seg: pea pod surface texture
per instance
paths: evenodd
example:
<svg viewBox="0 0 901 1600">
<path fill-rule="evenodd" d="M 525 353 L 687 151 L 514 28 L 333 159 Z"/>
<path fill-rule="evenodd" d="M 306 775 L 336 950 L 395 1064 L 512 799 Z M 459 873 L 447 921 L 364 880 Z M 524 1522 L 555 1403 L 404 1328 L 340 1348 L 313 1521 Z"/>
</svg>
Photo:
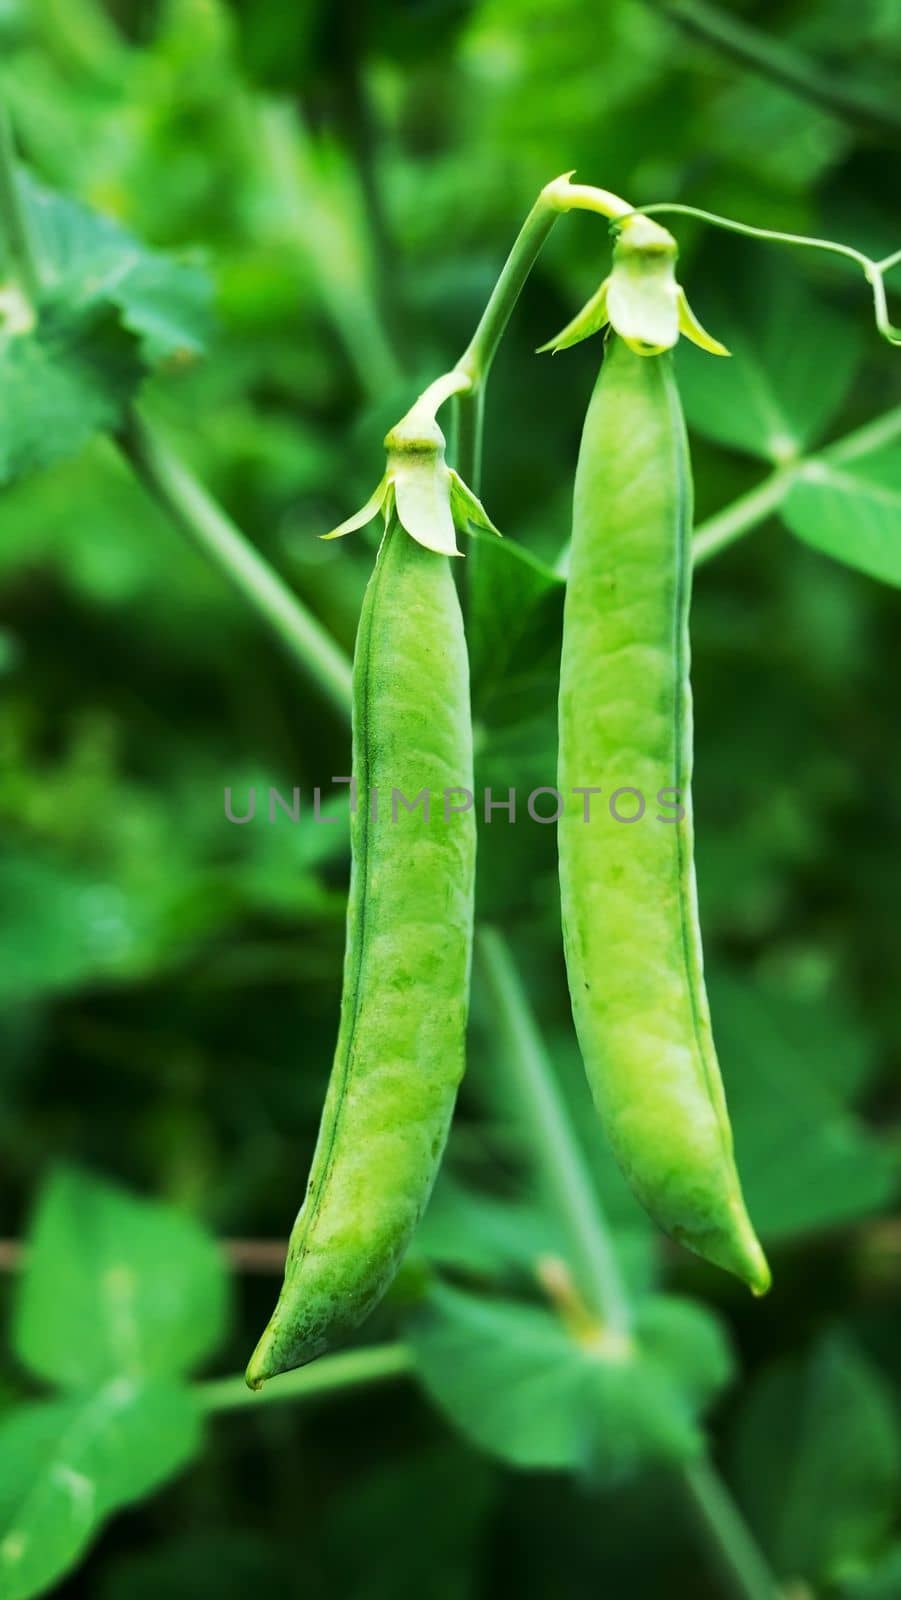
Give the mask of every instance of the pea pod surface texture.
<svg viewBox="0 0 901 1600">
<path fill-rule="evenodd" d="M 641 1203 L 669 1234 L 708 1260 L 736 1274 L 758 1294 L 769 1287 L 769 1269 L 744 1207 L 705 991 L 694 865 L 691 795 L 692 723 L 688 621 L 691 580 L 692 485 L 684 424 L 670 355 L 638 356 L 612 335 L 585 421 L 575 483 L 572 550 L 565 609 L 559 709 L 559 787 L 566 804 L 558 828 L 565 952 L 574 1019 L 593 1097 L 616 1157 Z M 601 796 L 573 796 L 578 789 L 599 788 Z"/>
<path fill-rule="evenodd" d="M 354 660 L 353 751 L 357 806 L 351 822 L 352 861 L 339 1037 L 305 1201 L 291 1234 L 282 1295 L 246 1371 L 250 1387 L 313 1359 L 367 1316 L 388 1287 L 426 1205 L 444 1148 L 463 1067 L 472 937 L 475 854 L 475 813 L 445 806 L 445 790 L 472 789 L 472 747 L 467 658 L 459 603 L 448 559 L 414 543 L 392 514 L 364 600 Z M 429 814 L 391 801 L 396 791 L 412 802 L 424 788 L 430 792 Z"/>
</svg>

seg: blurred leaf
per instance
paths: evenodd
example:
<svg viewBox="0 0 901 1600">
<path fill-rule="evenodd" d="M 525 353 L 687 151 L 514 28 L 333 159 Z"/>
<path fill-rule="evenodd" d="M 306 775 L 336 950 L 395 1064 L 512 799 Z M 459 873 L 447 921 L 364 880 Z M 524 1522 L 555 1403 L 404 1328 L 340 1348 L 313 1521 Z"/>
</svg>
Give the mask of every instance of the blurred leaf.
<svg viewBox="0 0 901 1600">
<path fill-rule="evenodd" d="M 438 1449 L 420 1450 L 401 1459 L 381 1458 L 363 1475 L 342 1484 L 325 1528 L 330 1586 L 334 1594 L 353 1596 L 355 1600 L 417 1600 L 426 1593 L 430 1600 L 477 1600 L 477 1543 L 496 1500 L 499 1476 L 488 1462 L 473 1459 L 464 1444 L 446 1435 Z M 408 1529 L 405 1539 L 396 1538 L 399 1525 Z"/>
<path fill-rule="evenodd" d="M 887 1534 L 896 1513 L 899 1484 L 899 1439 L 892 1400 L 881 1378 L 846 1334 L 823 1337 L 806 1362 L 784 1362 L 767 1369 L 748 1391 L 739 1417 L 734 1450 L 736 1485 L 740 1500 L 780 1575 L 834 1581 L 872 1556 Z"/>
<path fill-rule="evenodd" d="M 530 705 L 525 697 L 530 685 L 539 680 L 539 696 L 544 697 L 543 685 L 555 681 L 560 654 L 564 579 L 515 541 L 474 533 L 469 557 L 473 573 L 468 592 L 467 636 L 473 680 L 474 713 L 494 724 L 509 721 L 511 700 L 515 700 L 518 718 L 529 715 Z"/>
<path fill-rule="evenodd" d="M 711 974 L 710 990 L 715 1032 L 735 1131 L 738 1159 L 749 1209 L 760 1232 L 768 1239 L 833 1226 L 880 1209 L 898 1188 L 897 1162 L 892 1151 L 845 1108 L 844 1101 L 866 1075 L 873 1060 L 871 1045 L 829 993 L 804 999 L 764 983 L 740 982 L 723 974 Z"/>
<path fill-rule="evenodd" d="M 424 1218 L 417 1232 L 415 1244 L 436 1264 L 490 1274 L 515 1266 L 533 1276 L 537 1261 L 542 1255 L 562 1253 L 560 1237 L 552 1222 L 539 1207 L 471 1192 L 449 1176 L 444 1169 L 440 1175 Z"/>
<path fill-rule="evenodd" d="M 807 463 L 780 506 L 780 513 L 795 536 L 822 552 L 885 583 L 901 586 L 901 471 L 897 472 L 894 487 L 869 475 L 869 461 L 865 458 L 841 466 L 824 459 Z M 896 465 L 901 468 L 901 446 L 895 450 Z"/>
<path fill-rule="evenodd" d="M 872 1568 L 866 1575 L 854 1578 L 841 1586 L 841 1600 L 897 1600 L 901 1592 L 901 1544 L 896 1544 L 882 1557 L 876 1561 Z"/>
<path fill-rule="evenodd" d="M 4 1600 L 28 1600 L 53 1584 L 82 1554 L 111 1512 L 144 1496 L 184 1466 L 199 1446 L 199 1419 L 189 1391 L 161 1382 L 137 1382 L 120 1377 L 72 1400 L 41 1402 L 19 1407 L 0 1421 L 0 1575 Z"/>
<path fill-rule="evenodd" d="M 93 305 L 114 307 L 123 326 L 139 338 L 144 362 L 153 366 L 167 357 L 201 353 L 210 334 L 211 286 L 204 272 L 148 249 L 115 221 L 48 189 L 23 172 L 18 181 L 39 266 L 53 302 L 75 311 Z"/>
<path fill-rule="evenodd" d="M 857 370 L 860 340 L 857 331 L 832 307 L 815 297 L 786 262 L 766 263 L 758 253 L 755 268 L 741 281 L 720 282 L 705 295 L 698 294 L 696 307 L 705 325 L 713 327 L 732 353 L 730 360 L 714 360 L 682 340 L 677 351 L 679 381 L 689 424 L 717 442 L 775 463 L 793 458 L 819 439 L 842 403 Z M 685 281 L 692 295 L 691 274 Z"/>
<path fill-rule="evenodd" d="M 49 1179 L 41 1192 L 29 1238 L 29 1255 L 18 1293 L 12 1338 L 18 1358 L 39 1377 L 65 1388 L 81 1388 L 106 1382 L 111 1376 L 167 1378 L 191 1371 L 216 1349 L 224 1333 L 227 1313 L 227 1271 L 217 1246 L 191 1218 L 163 1205 L 140 1200 L 85 1173 L 65 1168 Z"/>
<path fill-rule="evenodd" d="M 141 377 L 135 339 L 121 329 L 116 311 L 99 300 L 75 312 L 59 303 L 48 309 L 33 332 L 0 339 L 0 482 L 9 482 L 44 465 L 75 454 L 97 431 L 114 430 Z"/>
<path fill-rule="evenodd" d="M 28 857 L 12 855 L 0 860 L 0 907 L 7 911 L 0 921 L 0 995 L 5 1000 L 21 1000 L 79 983 L 89 976 L 113 971 L 129 955 L 136 938 L 127 903 L 115 885 L 101 885 L 84 873 L 77 873 L 36 855 Z"/>
<path fill-rule="evenodd" d="M 702 1448 L 696 1417 L 731 1375 L 729 1353 L 717 1324 L 702 1308 L 674 1299 L 650 1299 L 639 1306 L 631 1340 L 598 1331 L 593 1337 L 574 1338 L 551 1311 L 516 1302 L 482 1299 L 440 1285 L 430 1292 L 426 1306 L 414 1318 L 408 1330 L 418 1370 L 427 1391 L 458 1428 L 479 1447 L 520 1468 L 553 1468 L 585 1473 L 601 1481 L 616 1481 L 651 1460 L 687 1460 Z"/>
</svg>

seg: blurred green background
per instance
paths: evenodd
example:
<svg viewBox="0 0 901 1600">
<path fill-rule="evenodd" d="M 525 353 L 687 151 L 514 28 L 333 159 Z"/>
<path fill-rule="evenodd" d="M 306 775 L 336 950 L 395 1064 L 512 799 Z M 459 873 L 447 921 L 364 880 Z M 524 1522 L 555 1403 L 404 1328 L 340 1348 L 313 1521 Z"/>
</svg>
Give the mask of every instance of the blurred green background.
<svg viewBox="0 0 901 1600">
<path fill-rule="evenodd" d="M 370 0 L 167 0 L 1 0 L 0 79 L 23 159 L 38 180 L 116 219 L 149 246 L 205 268 L 215 288 L 207 356 L 168 359 L 143 389 L 144 408 L 256 545 L 348 652 L 374 548 L 371 534 L 327 546 L 315 538 L 361 503 L 380 476 L 382 433 L 465 345 L 523 217 L 543 183 L 566 169 L 641 203 L 681 199 L 762 225 L 841 238 L 882 256 L 901 244 L 896 188 L 901 20 L 895 0 L 778 0 L 730 8 L 766 43 L 816 65 L 818 95 L 780 81 L 641 0 Z M 349 768 L 348 728 L 133 478 L 111 441 L 96 437 L 76 455 L 6 486 L 0 516 L 0 1045 L 0 1231 L 19 1239 L 47 1175 L 66 1162 L 190 1213 L 219 1238 L 284 1240 L 302 1194 L 337 1027 L 347 865 L 347 827 L 225 822 L 224 786 L 310 790 Z M 851 498 L 768 520 L 698 573 L 693 622 L 698 873 L 714 1016 L 750 1205 L 772 1259 L 777 1286 L 764 1305 L 650 1235 L 611 1174 L 579 1080 L 559 944 L 553 828 L 483 829 L 478 873 L 481 912 L 508 930 L 599 1180 L 635 1270 L 714 1307 L 733 1347 L 735 1371 L 709 1418 L 714 1455 L 791 1595 L 901 1596 L 898 1509 L 901 1113 L 899 592 L 856 568 L 855 539 L 871 510 Z M 428 1380 L 439 1409 L 410 1382 L 209 1420 L 204 1448 L 161 1493 L 112 1522 L 60 1595 L 196 1600 L 260 1592 L 341 1600 L 729 1593 L 664 1462 L 616 1460 L 617 1412 L 600 1428 L 601 1473 L 516 1469 L 439 1379 Z M 680 350 L 701 522 L 762 480 L 782 438 L 812 449 L 899 405 L 898 357 L 875 334 L 865 283 L 845 263 L 770 249 L 673 220 L 693 308 L 737 352 L 729 373 Z M 561 220 L 525 291 L 489 387 L 483 500 L 503 532 L 552 566 L 564 545 L 579 430 L 601 348 L 596 340 L 554 359 L 535 356 L 607 271 L 609 244 L 597 218 Z M 444 1183 L 404 1281 L 360 1339 L 395 1335 L 421 1273 L 522 1284 L 545 1246 L 498 1088 L 496 1018 L 477 988 L 470 1065 Z M 559 607 L 551 594 L 516 641 L 511 616 L 473 641 L 482 784 L 552 784 Z M 272 1249 L 232 1272 L 232 1311 L 208 1374 L 240 1369 L 275 1296 Z M 901 464 L 891 444 L 873 465 L 880 537 L 901 540 Z M 37 1390 L 9 1351 L 1 1380 L 9 1412 Z M 491 1243 L 491 1198 L 514 1193 L 503 1239 Z M 843 561 L 814 549 L 828 524 Z M 540 1433 L 547 1397 L 522 1401 Z"/>
</svg>

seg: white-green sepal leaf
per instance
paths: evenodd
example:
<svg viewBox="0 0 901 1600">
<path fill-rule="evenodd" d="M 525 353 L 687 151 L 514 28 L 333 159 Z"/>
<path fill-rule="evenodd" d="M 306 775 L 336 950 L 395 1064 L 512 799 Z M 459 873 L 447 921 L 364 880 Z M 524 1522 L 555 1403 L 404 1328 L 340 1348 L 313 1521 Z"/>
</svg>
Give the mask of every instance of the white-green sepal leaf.
<svg viewBox="0 0 901 1600">
<path fill-rule="evenodd" d="M 556 353 L 564 349 L 569 348 L 603 330 L 609 320 L 607 300 L 610 277 L 604 281 L 573 319 L 557 336 L 540 347 L 536 353 Z"/>
<path fill-rule="evenodd" d="M 454 469 L 450 467 L 449 471 L 451 487 L 451 510 L 455 525 L 460 532 L 467 532 L 470 526 L 501 536 L 500 531 L 493 523 L 480 500 Z"/>
<path fill-rule="evenodd" d="M 611 327 L 636 354 L 657 356 L 677 344 L 679 334 L 678 290 L 673 272 L 673 263 L 665 258 L 656 258 L 646 263 L 641 257 L 629 255 L 617 263 L 609 281 L 607 304 Z"/>
<path fill-rule="evenodd" d="M 358 530 L 367 525 L 380 511 L 384 511 L 386 523 L 390 512 L 390 493 L 392 485 L 392 475 L 387 471 L 373 493 L 360 509 L 327 533 L 320 536 L 323 540 L 333 540 Z"/>
<path fill-rule="evenodd" d="M 726 346 L 709 334 L 692 311 L 683 288 L 678 286 L 677 296 L 679 332 L 694 344 L 711 354 L 728 357 L 731 353 Z"/>
<path fill-rule="evenodd" d="M 411 453 L 394 458 L 393 483 L 398 519 L 405 530 L 417 543 L 434 553 L 449 556 L 459 555 L 451 506 L 451 488 L 449 470 L 437 455 Z"/>
</svg>

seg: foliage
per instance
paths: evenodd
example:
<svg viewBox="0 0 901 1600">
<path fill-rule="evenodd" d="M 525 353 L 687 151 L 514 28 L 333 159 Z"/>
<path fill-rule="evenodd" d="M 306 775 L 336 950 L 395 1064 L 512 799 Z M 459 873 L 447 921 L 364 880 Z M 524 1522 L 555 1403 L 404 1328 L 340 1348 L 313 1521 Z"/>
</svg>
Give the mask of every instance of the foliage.
<svg viewBox="0 0 901 1600">
<path fill-rule="evenodd" d="M 465 580 L 480 784 L 521 795 L 517 826 L 497 813 L 479 837 L 479 909 L 507 930 L 639 1314 L 633 1350 L 591 1349 L 547 1268 L 568 1251 L 507 1084 L 491 997 L 475 983 L 469 1069 L 446 1167 L 405 1273 L 360 1340 L 408 1342 L 413 1380 L 218 1416 L 200 1371 L 238 1372 L 270 1307 L 272 1279 L 239 1269 L 230 1294 L 217 1238 L 284 1238 L 301 1196 L 335 1037 L 346 894 L 348 729 L 133 476 L 115 440 L 138 393 L 142 407 L 336 640 L 350 650 L 373 542 L 320 543 L 377 481 L 381 434 L 465 345 L 524 213 L 544 181 L 569 167 L 642 203 L 679 198 L 763 225 L 848 239 L 878 256 L 900 244 L 887 189 L 893 134 L 755 73 L 639 0 L 608 0 L 600 41 L 595 9 L 567 0 L 352 5 L 12 0 L 0 9 L 1 81 L 25 167 L 20 186 L 42 267 L 42 318 L 30 327 L 15 297 L 2 299 L 0 726 L 0 1185 L 6 1235 L 27 1234 L 25 1266 L 8 1288 L 0 1424 L 0 1558 L 9 1594 L 200 1595 L 215 1591 L 472 1600 L 506 1582 L 517 1595 L 722 1593 L 678 1481 L 706 1439 L 775 1572 L 833 1600 L 881 1600 L 901 1593 L 897 1507 L 899 1072 L 901 1054 L 896 647 L 901 561 L 897 358 L 874 334 L 866 288 L 845 264 L 679 226 L 680 281 L 732 360 L 679 348 L 702 534 L 766 484 L 769 515 L 697 572 L 693 619 L 699 885 L 714 1021 L 750 1204 L 775 1269 L 772 1299 L 754 1307 L 712 1270 L 657 1241 L 601 1147 L 572 1038 L 559 938 L 553 831 L 524 817 L 525 795 L 554 778 L 556 680 L 570 484 L 598 340 L 552 359 L 533 355 L 609 271 L 609 241 L 596 218 L 561 220 L 527 287 L 488 390 L 484 503 L 506 537 L 466 540 Z M 871 93 L 889 98 L 901 59 L 901 27 L 892 7 L 755 0 L 743 20 Z M 268 788 L 302 791 L 301 822 L 265 819 Z M 259 798 L 252 824 L 226 821 L 224 788 Z M 334 795 L 332 827 L 312 815 L 314 784 Z"/>
</svg>

